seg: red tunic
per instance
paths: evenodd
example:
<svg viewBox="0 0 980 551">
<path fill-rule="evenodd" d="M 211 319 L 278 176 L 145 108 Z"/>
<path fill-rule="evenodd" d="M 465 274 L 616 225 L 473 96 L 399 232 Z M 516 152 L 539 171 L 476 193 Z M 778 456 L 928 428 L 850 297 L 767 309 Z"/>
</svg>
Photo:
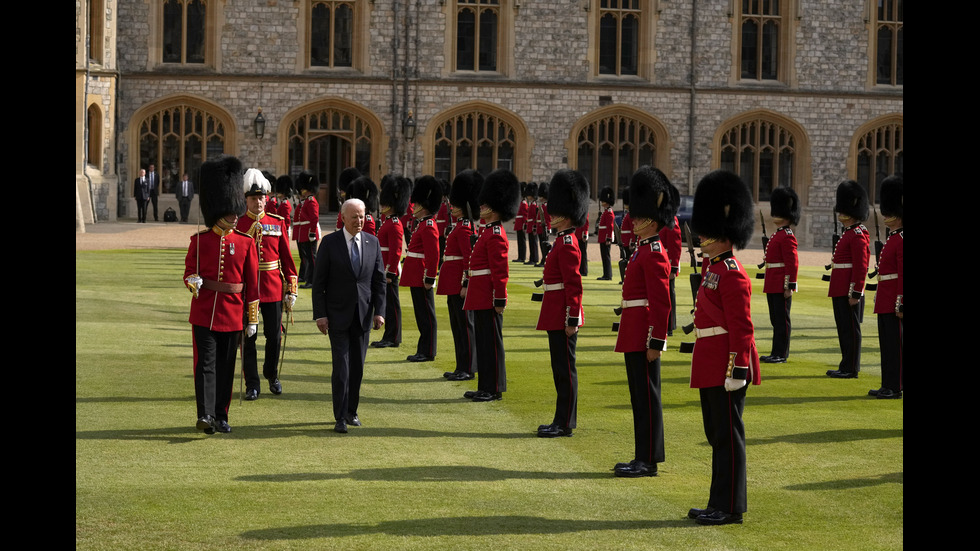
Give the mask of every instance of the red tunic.
<svg viewBox="0 0 980 551">
<path fill-rule="evenodd" d="M 415 223 L 415 219 L 413 214 L 414 210 L 414 204 L 410 202 L 405 214 L 400 217 L 400 220 L 402 224 L 403 230 L 408 231 L 413 231 Z"/>
<path fill-rule="evenodd" d="M 526 201 L 522 200 L 520 204 L 519 209 L 514 221 L 514 232 L 525 230 L 526 219 L 528 210 L 528 205 Z"/>
<path fill-rule="evenodd" d="M 402 224 L 399 218 L 395 216 L 389 216 L 383 222 L 377 236 L 379 241 L 387 278 L 393 279 L 399 276 L 401 269 L 400 261 L 402 254 L 404 233 Z"/>
<path fill-rule="evenodd" d="M 577 240 L 574 235 L 574 228 L 570 228 L 558 234 L 553 247 L 546 259 L 543 271 L 544 294 L 536 330 L 561 330 L 569 326 L 574 327 L 584 325 L 583 298 L 583 288 L 580 272 L 581 254 Z"/>
<path fill-rule="evenodd" d="M 761 384 L 761 374 L 750 311 L 751 291 L 751 281 L 740 263 L 729 250 L 709 260 L 710 265 L 705 272 L 695 303 L 694 324 L 699 333 L 693 352 L 691 382 L 691 388 L 703 388 L 723 386 L 727 375 L 730 354 L 735 354 L 734 364 L 735 368 L 748 368 L 744 379 L 751 379 L 753 384 Z M 742 378 L 736 370 L 734 378 Z M 701 335 L 700 332 L 717 333 Z"/>
<path fill-rule="evenodd" d="M 622 291 L 622 310 L 615 350 L 617 352 L 640 352 L 649 349 L 662 351 L 666 349 L 666 340 L 671 307 L 669 289 L 669 261 L 656 234 L 639 242 L 627 265 Z"/>
<path fill-rule="evenodd" d="M 576 229 L 576 233 L 582 241 L 588 242 L 589 234 L 589 216 L 587 212 L 585 221 L 583 225 Z"/>
<path fill-rule="evenodd" d="M 870 236 L 865 226 L 861 224 L 855 224 L 845 229 L 835 248 L 832 261 L 834 266 L 831 275 L 828 296 L 835 297 L 850 296 L 850 298 L 860 298 L 863 294 L 869 263 L 869 250 Z"/>
<path fill-rule="evenodd" d="M 622 246 L 628 249 L 631 247 L 635 239 L 635 235 L 633 233 L 633 223 L 631 218 L 629 212 L 624 212 L 620 229 L 621 242 Z"/>
<path fill-rule="evenodd" d="M 474 246 L 470 259 L 468 274 L 468 287 L 464 303 L 463 310 L 484 310 L 496 307 L 505 307 L 507 302 L 507 291 L 506 287 L 509 277 L 509 264 L 508 260 L 509 244 L 501 222 L 497 221 L 485 226 Z"/>
<path fill-rule="evenodd" d="M 284 219 L 285 228 L 289 228 L 291 225 L 291 221 L 292 207 L 288 199 L 284 199 L 284 200 L 280 202 L 276 213 L 277 214 Z"/>
<path fill-rule="evenodd" d="M 904 237 L 903 230 L 900 229 L 888 237 L 882 250 L 879 265 L 878 285 L 875 300 L 874 312 L 878 314 L 883 313 L 896 313 L 903 311 L 904 267 Z"/>
<path fill-rule="evenodd" d="M 184 278 L 196 274 L 205 280 L 226 284 L 243 284 L 243 290 L 237 294 L 201 288 L 196 298 L 192 298 L 189 320 L 191 324 L 201 326 L 217 332 L 242 331 L 246 304 L 259 301 L 258 278 L 258 258 L 254 241 L 248 235 L 232 230 L 222 231 L 215 227 L 192 236 L 185 260 Z"/>
<path fill-rule="evenodd" d="M 614 232 L 615 226 L 615 216 L 611 207 L 602 210 L 599 221 L 597 237 L 599 243 L 615 242 L 615 236 Z"/>
<path fill-rule="evenodd" d="M 445 235 L 451 219 L 449 212 L 448 202 L 444 201 L 441 204 L 436 216 L 435 220 L 440 237 Z"/>
<path fill-rule="evenodd" d="M 422 287 L 426 284 L 435 285 L 440 254 L 438 229 L 431 215 L 420 220 L 417 228 L 412 234 L 405 261 L 403 274 L 398 286 L 411 287 Z"/>
<path fill-rule="evenodd" d="M 542 203 L 538 208 L 538 216 L 539 220 L 537 224 L 537 234 L 544 234 L 551 229 L 551 220 L 547 210 L 547 203 Z"/>
<path fill-rule="evenodd" d="M 368 214 L 365 214 L 365 220 L 361 230 L 364 232 L 376 236 L 377 236 L 377 231 L 376 222 L 372 215 Z"/>
<path fill-rule="evenodd" d="M 473 233 L 471 220 L 463 218 L 459 220 L 447 237 L 444 261 L 440 271 L 437 291 L 437 295 L 459 295 L 462 288 L 462 282 L 464 274 L 468 266 L 472 250 L 471 239 Z"/>
<path fill-rule="evenodd" d="M 538 206 L 536 202 L 533 202 L 528 205 L 527 214 L 527 218 L 525 224 L 525 232 L 528 234 L 537 234 L 537 220 Z"/>
<path fill-rule="evenodd" d="M 766 270 L 763 289 L 763 293 L 782 293 L 787 290 L 797 290 L 798 260 L 798 244 L 792 229 L 788 226 L 784 226 L 777 229 L 769 240 L 765 253 Z"/>
<path fill-rule="evenodd" d="M 680 273 L 680 264 L 682 252 L 682 232 L 676 215 L 674 218 L 674 224 L 672 228 L 664 227 L 659 232 L 662 245 L 666 252 L 670 263 L 671 271 L 675 276 Z"/>
<path fill-rule="evenodd" d="M 288 235 L 284 221 L 280 216 L 264 212 L 254 216 L 249 210 L 244 216 L 240 217 L 236 229 L 254 239 L 258 247 L 258 264 L 260 287 L 260 303 L 280 302 L 283 298 L 283 282 L 290 282 L 298 275 L 289 247 Z"/>
<path fill-rule="evenodd" d="M 319 215 L 319 206 L 315 197 L 312 195 L 303 200 L 302 206 L 294 224 L 294 233 L 299 243 L 318 241 L 320 238 Z"/>
</svg>

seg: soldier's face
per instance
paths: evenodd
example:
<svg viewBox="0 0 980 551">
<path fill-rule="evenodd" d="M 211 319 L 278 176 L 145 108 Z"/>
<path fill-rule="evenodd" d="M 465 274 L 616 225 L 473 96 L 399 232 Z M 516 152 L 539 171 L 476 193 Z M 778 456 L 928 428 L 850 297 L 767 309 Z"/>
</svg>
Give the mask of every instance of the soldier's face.
<svg viewBox="0 0 980 551">
<path fill-rule="evenodd" d="M 257 214 L 263 211 L 266 204 L 267 199 L 265 195 L 257 195 L 255 196 L 250 196 L 246 197 L 247 207 L 249 211 L 253 214 Z"/>
</svg>

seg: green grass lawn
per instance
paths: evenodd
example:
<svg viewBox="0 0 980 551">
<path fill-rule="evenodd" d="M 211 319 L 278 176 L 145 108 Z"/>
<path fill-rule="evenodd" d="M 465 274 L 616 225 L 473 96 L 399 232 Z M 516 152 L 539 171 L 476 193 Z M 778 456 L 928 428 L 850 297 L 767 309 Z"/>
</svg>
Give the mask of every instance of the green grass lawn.
<svg viewBox="0 0 980 551">
<path fill-rule="evenodd" d="M 586 324 L 578 340 L 579 404 L 578 428 L 572 438 L 538 439 L 535 428 L 552 420 L 555 396 L 545 334 L 534 330 L 540 304 L 529 299 L 541 270 L 513 263 L 504 328 L 509 389 L 503 401 L 477 404 L 461 398 L 476 382 L 445 382 L 441 373 L 452 370 L 452 340 L 444 298 L 437 297 L 439 355 L 434 363 L 407 363 L 417 338 L 408 292 L 403 293 L 404 342 L 400 349 L 369 349 L 359 414 L 364 425 L 343 436 L 332 432 L 329 343 L 312 322 L 309 292 L 302 289 L 288 337 L 281 397 L 262 389 L 259 401 L 239 403 L 237 393 L 230 410 L 231 434 L 206 436 L 195 429 L 189 296 L 181 281 L 185 250 L 76 251 L 76 549 L 730 549 L 895 549 L 903 547 L 903 401 L 869 399 L 867 390 L 881 386 L 876 324 L 869 299 L 864 326 L 863 370 L 858 380 L 831 380 L 823 374 L 841 359 L 822 267 L 802 268 L 794 307 L 791 363 L 763 367 L 763 385 L 749 388 L 745 412 L 748 461 L 748 504 L 744 525 L 701 527 L 685 517 L 688 508 L 707 504 L 711 452 L 704 438 L 697 390 L 689 388 L 690 357 L 676 350 L 685 337 L 679 330 L 670 338 L 661 369 L 667 455 L 657 478 L 619 479 L 610 472 L 615 462 L 633 459 L 632 420 L 622 354 L 614 354 L 615 334 L 610 331 L 621 288 L 613 282 L 597 282 L 598 262 L 585 280 Z M 760 354 L 768 354 L 771 334 L 761 280 L 755 281 L 752 308 Z M 692 302 L 685 269 L 678 283 L 679 325 L 689 323 Z"/>
</svg>

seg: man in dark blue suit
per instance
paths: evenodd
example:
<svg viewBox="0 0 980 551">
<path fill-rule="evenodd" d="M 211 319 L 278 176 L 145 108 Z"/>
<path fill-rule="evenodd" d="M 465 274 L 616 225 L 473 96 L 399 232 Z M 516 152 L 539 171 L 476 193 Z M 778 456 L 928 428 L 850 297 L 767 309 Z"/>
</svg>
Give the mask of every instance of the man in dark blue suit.
<svg viewBox="0 0 980 551">
<path fill-rule="evenodd" d="M 340 209 L 344 229 L 332 233 L 322 239 L 316 257 L 312 291 L 313 313 L 318 329 L 330 338 L 332 358 L 332 382 L 333 406 L 336 422 L 334 430 L 339 433 L 347 433 L 348 425 L 361 426 L 357 411 L 364 364 L 371 328 L 379 329 L 384 322 L 386 280 L 379 242 L 376 237 L 361 231 L 365 218 L 365 205 L 359 199 L 348 199 Z"/>
</svg>

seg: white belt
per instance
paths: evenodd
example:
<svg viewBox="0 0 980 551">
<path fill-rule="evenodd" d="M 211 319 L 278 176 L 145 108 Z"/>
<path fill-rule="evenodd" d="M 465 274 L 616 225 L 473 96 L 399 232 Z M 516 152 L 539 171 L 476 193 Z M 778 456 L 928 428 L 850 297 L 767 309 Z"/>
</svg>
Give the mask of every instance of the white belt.
<svg viewBox="0 0 980 551">
<path fill-rule="evenodd" d="M 457 256 L 453 255 L 451 256 L 446 256 L 444 257 L 444 261 L 452 261 L 461 260 L 465 259 L 461 256 Z"/>
<path fill-rule="evenodd" d="M 383 252 L 387 252 L 389 251 L 389 247 L 380 247 L 380 250 Z"/>
<path fill-rule="evenodd" d="M 562 283 L 556 283 L 554 284 L 544 284 L 543 286 L 543 290 L 547 292 L 548 291 L 553 291 L 560 290 L 564 289 L 564 284 Z"/>
<path fill-rule="evenodd" d="M 625 309 L 625 308 L 638 307 L 643 307 L 648 306 L 648 299 L 635 299 L 631 300 L 621 300 L 621 307 Z"/>
<path fill-rule="evenodd" d="M 765 268 L 778 268 L 785 267 L 785 263 L 767 263 Z"/>
<path fill-rule="evenodd" d="M 624 234 L 631 234 L 634 233 L 630 230 L 622 230 L 621 233 Z"/>
<path fill-rule="evenodd" d="M 600 226 L 597 228 L 601 229 L 605 229 L 608 227 L 606 226 Z"/>
<path fill-rule="evenodd" d="M 696 337 L 699 338 L 708 337 L 725 334 L 729 333 L 724 327 L 718 326 L 706 328 L 703 329 L 699 328 L 695 328 Z"/>
<path fill-rule="evenodd" d="M 472 270 L 469 272 L 469 276 L 472 277 L 478 276 L 489 275 L 492 273 L 489 269 L 483 269 L 481 270 Z"/>
<path fill-rule="evenodd" d="M 853 264 L 851 263 L 836 263 L 832 264 L 832 269 L 838 269 L 853 268 Z"/>
<path fill-rule="evenodd" d="M 408 257 L 416 258 L 420 258 L 424 259 L 425 255 L 422 253 L 410 252 L 406 253 Z"/>
<path fill-rule="evenodd" d="M 893 274 L 880 274 L 878 279 L 880 280 L 878 281 L 884 281 L 896 279 L 897 279 L 899 274 L 895 273 Z"/>
</svg>

